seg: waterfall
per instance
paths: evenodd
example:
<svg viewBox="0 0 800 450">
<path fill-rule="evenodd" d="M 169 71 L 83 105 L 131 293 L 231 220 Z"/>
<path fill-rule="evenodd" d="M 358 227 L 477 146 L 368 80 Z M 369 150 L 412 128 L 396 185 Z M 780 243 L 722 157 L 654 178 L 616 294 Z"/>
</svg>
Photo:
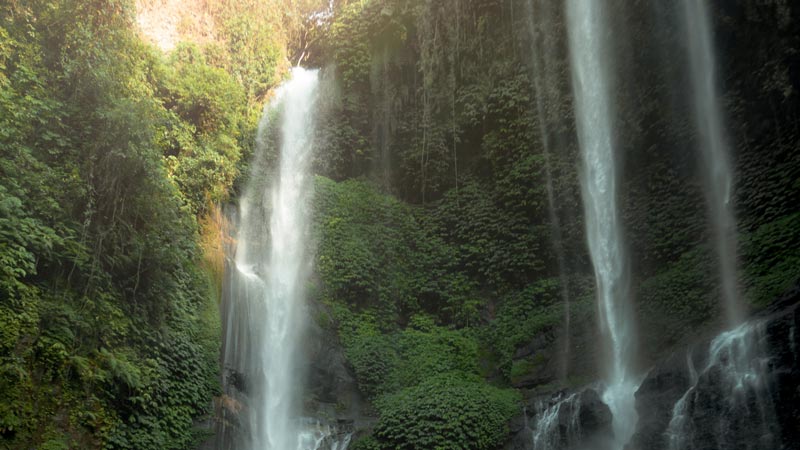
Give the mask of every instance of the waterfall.
<svg viewBox="0 0 800 450">
<path fill-rule="evenodd" d="M 537 421 L 536 426 L 532 433 L 533 450 L 551 450 L 559 448 L 571 448 L 579 443 L 580 427 L 579 419 L 580 405 L 577 394 L 572 394 L 566 397 L 556 398 L 554 404 L 548 406 L 541 401 L 537 406 Z"/>
<path fill-rule="evenodd" d="M 777 447 L 779 431 L 773 429 L 775 420 L 767 373 L 768 360 L 763 335 L 763 324 L 757 322 L 743 323 L 745 312 L 738 288 L 736 226 L 732 203 L 733 178 L 728 145 L 724 129 L 716 82 L 715 59 L 708 8 L 704 0 L 682 0 L 693 93 L 694 115 L 699 138 L 698 144 L 706 171 L 705 182 L 705 193 L 714 230 L 714 243 L 719 263 L 721 294 L 728 325 L 734 328 L 717 336 L 710 345 L 708 362 L 701 374 L 692 376 L 692 385 L 674 406 L 666 434 L 667 443 L 670 450 L 696 449 L 698 443 L 708 448 L 735 448 L 741 442 L 759 442 L 758 449 L 768 449 Z M 709 399 L 709 390 L 716 394 Z M 714 412 L 710 419 L 708 410 Z M 706 389 L 700 389 L 701 382 Z"/>
<path fill-rule="evenodd" d="M 604 2 L 593 0 L 568 0 L 567 5 L 568 34 L 579 143 L 582 151 L 582 166 L 581 181 L 588 243 L 595 274 L 600 325 L 608 346 L 606 387 L 602 397 L 613 413 L 613 426 L 617 448 L 622 449 L 634 433 L 637 420 L 634 395 L 640 381 L 632 369 L 635 341 L 633 316 L 629 302 L 629 270 L 617 200 L 617 179 L 614 150 L 615 143 L 612 128 L 613 106 L 611 102 L 610 67 L 612 56 L 605 41 L 610 31 L 605 19 Z"/>
<path fill-rule="evenodd" d="M 528 0 L 527 4 L 531 39 L 533 40 L 532 58 L 534 91 L 536 99 L 537 117 L 542 143 L 542 151 L 544 159 L 545 179 L 548 207 L 548 216 L 550 224 L 552 245 L 556 255 L 559 274 L 562 302 L 564 306 L 564 328 L 562 337 L 560 369 L 559 377 L 562 382 L 566 381 L 569 371 L 570 349 L 570 298 L 569 285 L 560 219 L 557 213 L 552 170 L 550 137 L 546 121 L 547 114 L 545 106 L 545 100 L 549 92 L 555 89 L 555 75 L 551 64 L 547 64 L 548 55 L 554 55 L 557 51 L 548 33 L 537 33 L 535 25 L 537 13 L 541 13 L 540 24 L 546 24 L 555 22 L 551 0 L 546 0 L 540 4 L 540 8 L 536 8 L 533 0 Z M 543 41 L 540 46 L 536 44 L 540 35 Z"/>
<path fill-rule="evenodd" d="M 702 443 L 702 448 L 716 448 L 720 449 L 737 448 L 739 442 L 758 442 L 759 446 L 751 450 L 764 450 L 777 448 L 779 431 L 775 429 L 776 419 L 769 389 L 768 363 L 763 322 L 744 323 L 733 330 L 722 333 L 711 342 L 707 364 L 700 374 L 693 374 L 691 386 L 674 407 L 666 435 L 669 450 L 681 450 L 698 448 L 697 443 Z"/>
<path fill-rule="evenodd" d="M 238 222 L 234 253 L 228 264 L 224 310 L 225 329 L 224 360 L 226 376 L 225 389 L 230 405 L 224 421 L 236 422 L 236 430 L 222 433 L 231 435 L 221 447 L 260 450 L 288 450 L 345 449 L 350 436 L 316 421 L 301 418 L 299 407 L 304 378 L 296 358 L 300 354 L 305 320 L 305 287 L 311 267 L 307 249 L 308 213 L 312 182 L 309 168 L 311 159 L 315 104 L 318 87 L 318 72 L 296 68 L 287 82 L 278 89 L 272 103 L 265 108 L 260 125 L 250 177 L 239 203 Z M 271 158 L 273 141 L 280 143 L 277 168 Z M 274 128 L 280 131 L 271 135 Z"/>
<path fill-rule="evenodd" d="M 342 431 L 333 426 L 304 418 L 302 422 L 302 428 L 299 435 L 298 450 L 347 450 L 352 437 L 352 433 Z"/>
<path fill-rule="evenodd" d="M 724 130 L 717 92 L 714 49 L 712 41 L 708 8 L 705 0 L 682 0 L 687 39 L 693 94 L 695 122 L 699 136 L 699 144 L 707 173 L 705 177 L 705 193 L 709 207 L 714 233 L 715 246 L 718 257 L 723 301 L 728 324 L 734 326 L 740 324 L 744 317 L 743 306 L 740 301 L 737 279 L 736 223 L 732 209 L 732 198 L 733 178 L 727 141 Z"/>
</svg>

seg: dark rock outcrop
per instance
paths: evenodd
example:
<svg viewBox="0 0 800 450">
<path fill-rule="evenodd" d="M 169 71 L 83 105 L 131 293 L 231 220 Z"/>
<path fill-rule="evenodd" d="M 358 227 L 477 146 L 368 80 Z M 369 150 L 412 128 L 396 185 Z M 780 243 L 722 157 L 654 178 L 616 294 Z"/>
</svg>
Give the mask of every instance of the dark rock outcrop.
<svg viewBox="0 0 800 450">
<path fill-rule="evenodd" d="M 686 392 L 692 384 L 689 366 L 689 360 L 696 352 L 683 350 L 673 354 L 662 363 L 652 369 L 640 386 L 636 394 L 636 408 L 639 415 L 636 433 L 630 445 L 631 449 L 659 449 L 664 443 L 664 434 L 671 419 L 674 405 Z M 697 367 L 697 362 L 692 358 L 692 363 Z"/>
<path fill-rule="evenodd" d="M 777 304 L 775 309 L 785 308 L 785 313 L 778 312 L 768 324 L 767 329 L 767 346 L 771 349 L 770 372 L 773 388 L 771 393 L 774 400 L 775 414 L 781 434 L 780 440 L 782 449 L 800 449 L 800 334 L 800 285 L 790 295 L 786 296 L 784 302 Z"/>
<path fill-rule="evenodd" d="M 613 436 L 611 411 L 602 401 L 596 390 L 589 388 L 574 393 L 560 392 L 552 396 L 532 399 L 523 411 L 536 411 L 536 415 L 528 421 L 525 414 L 511 422 L 512 437 L 504 449 L 509 450 L 532 450 L 536 441 L 540 446 L 547 442 L 547 448 L 555 448 L 573 450 L 603 450 L 607 448 Z"/>
<path fill-rule="evenodd" d="M 356 378 L 348 364 L 335 330 L 318 320 L 311 320 L 306 338 L 304 361 L 308 362 L 305 372 L 307 377 L 304 402 L 307 415 L 326 422 L 358 432 L 371 427 L 376 419 L 370 414 L 371 406 L 359 389 Z M 324 305 L 312 304 L 310 314 L 312 318 L 327 317 Z"/>
<path fill-rule="evenodd" d="M 652 369 L 636 394 L 639 421 L 636 434 L 627 449 L 634 450 L 657 450 L 669 448 L 670 436 L 680 441 L 679 448 L 694 449 L 757 450 L 800 449 L 800 360 L 797 349 L 800 344 L 797 333 L 800 322 L 800 289 L 796 288 L 740 328 L 721 334 L 713 340 L 699 343 L 690 351 L 678 352 Z M 682 425 L 670 427 L 676 403 L 685 396 Z M 690 368 L 690 358 L 696 374 Z"/>
</svg>

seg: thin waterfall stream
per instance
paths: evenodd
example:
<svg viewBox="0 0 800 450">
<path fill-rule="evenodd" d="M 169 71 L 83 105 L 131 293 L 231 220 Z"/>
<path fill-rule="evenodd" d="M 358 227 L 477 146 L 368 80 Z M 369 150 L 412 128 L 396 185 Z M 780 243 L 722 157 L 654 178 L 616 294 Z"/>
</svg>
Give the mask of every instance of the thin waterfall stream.
<svg viewBox="0 0 800 450">
<path fill-rule="evenodd" d="M 695 441 L 715 442 L 718 448 L 731 448 L 751 436 L 744 435 L 742 430 L 749 430 L 759 444 L 758 449 L 774 448 L 780 431 L 775 429 L 775 410 L 771 400 L 770 381 L 767 375 L 769 361 L 762 322 L 744 322 L 745 308 L 738 288 L 736 223 L 733 207 L 733 174 L 728 142 L 724 128 L 717 84 L 716 63 L 708 6 L 704 0 L 682 0 L 683 20 L 686 31 L 690 74 L 692 83 L 695 123 L 699 137 L 698 144 L 705 172 L 705 192 L 713 230 L 713 240 L 719 267 L 720 293 L 727 326 L 733 328 L 718 335 L 708 346 L 708 363 L 699 375 L 695 373 L 691 358 L 688 366 L 691 376 L 691 386 L 674 406 L 665 437 L 669 450 L 681 450 L 695 448 Z M 718 412 L 714 430 L 698 429 L 693 422 L 696 405 L 713 401 Z M 699 387 L 711 379 L 721 396 L 713 400 L 703 397 Z"/>
<path fill-rule="evenodd" d="M 610 32 L 606 19 L 603 3 L 592 0 L 568 0 L 567 6 L 568 34 L 579 143 L 582 151 L 581 181 L 585 214 L 587 239 L 595 275 L 600 326 L 607 343 L 606 384 L 602 397 L 612 412 L 615 447 L 621 450 L 635 432 L 637 417 L 634 395 L 641 380 L 633 371 L 634 344 L 636 340 L 633 314 L 629 302 L 629 269 L 617 197 L 618 186 L 613 125 L 614 110 L 611 97 L 611 54 L 607 40 Z"/>
<path fill-rule="evenodd" d="M 716 60 L 710 27 L 709 11 L 705 0 L 682 0 L 689 56 L 689 63 L 693 92 L 694 115 L 699 138 L 698 144 L 706 171 L 705 180 L 705 193 L 710 212 L 719 267 L 722 297 L 728 326 L 736 326 L 741 323 L 745 315 L 739 292 L 737 277 L 736 223 L 732 203 L 733 177 L 728 144 L 719 103 L 716 70 Z"/>
</svg>

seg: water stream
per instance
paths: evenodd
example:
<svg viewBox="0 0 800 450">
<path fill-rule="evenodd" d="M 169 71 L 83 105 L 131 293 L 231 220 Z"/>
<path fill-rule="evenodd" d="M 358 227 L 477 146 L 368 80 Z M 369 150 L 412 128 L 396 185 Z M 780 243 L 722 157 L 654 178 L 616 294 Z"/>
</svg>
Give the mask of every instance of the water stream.
<svg viewBox="0 0 800 450">
<path fill-rule="evenodd" d="M 721 281 L 721 295 L 728 324 L 732 327 L 741 323 L 745 316 L 743 306 L 740 299 L 737 278 L 737 259 L 736 226 L 732 202 L 733 178 L 727 139 L 724 129 L 722 115 L 719 105 L 716 70 L 716 60 L 710 25 L 709 11 L 705 0 L 682 0 L 687 40 L 693 94 L 694 116 L 699 139 L 698 144 L 706 171 L 705 178 L 705 192 L 714 230 L 714 243 L 717 254 Z"/>
<path fill-rule="evenodd" d="M 533 450 L 550 450 L 564 448 L 572 448 L 580 442 L 580 424 L 579 420 L 580 406 L 577 394 L 566 395 L 555 399 L 555 403 L 549 405 L 542 403 L 537 404 L 537 418 L 536 427 L 532 432 Z"/>
<path fill-rule="evenodd" d="M 315 104 L 318 88 L 318 72 L 296 68 L 287 82 L 278 89 L 271 103 L 266 107 L 261 121 L 249 179 L 239 203 L 236 239 L 226 279 L 224 360 L 226 373 L 225 388 L 232 413 L 227 415 L 236 426 L 224 448 L 260 450 L 344 450 L 351 437 L 336 428 L 302 416 L 299 403 L 302 395 L 303 376 L 297 356 L 302 353 L 301 346 L 306 318 L 305 289 L 311 266 L 307 245 L 309 200 L 313 187 L 309 168 L 312 152 Z M 278 142 L 279 152 L 277 167 L 271 160 L 274 142 Z"/>
<path fill-rule="evenodd" d="M 586 233 L 595 274 L 600 326 L 607 344 L 606 385 L 602 398 L 612 411 L 615 447 L 621 450 L 634 433 L 637 421 L 634 395 L 641 380 L 633 371 L 634 344 L 636 340 L 633 314 L 629 302 L 629 269 L 617 197 L 618 185 L 613 127 L 614 108 L 611 91 L 612 55 L 607 41 L 610 31 L 605 15 L 604 2 L 593 0 L 568 0 L 567 15 L 570 54 L 578 133 L 582 156 L 581 181 L 586 222 Z"/>
<path fill-rule="evenodd" d="M 669 450 L 685 450 L 698 448 L 698 443 L 702 443 L 701 447 L 721 449 L 738 448 L 738 442 L 758 442 L 760 446 L 747 448 L 766 450 L 777 448 L 779 432 L 776 428 L 776 420 L 770 392 L 770 384 L 767 376 L 769 360 L 766 356 L 764 325 L 760 322 L 749 322 L 717 336 L 711 343 L 708 350 L 708 362 L 699 374 L 695 372 L 690 359 L 688 364 L 693 384 L 675 405 L 666 434 Z"/>
<path fill-rule="evenodd" d="M 745 309 L 738 289 L 736 225 L 732 202 L 733 176 L 728 144 L 724 129 L 717 84 L 716 64 L 708 6 L 704 0 L 682 0 L 683 15 L 686 31 L 690 73 L 692 82 L 695 122 L 699 138 L 698 142 L 705 170 L 705 193 L 710 213 L 719 268 L 722 301 L 727 323 L 732 329 L 717 336 L 710 345 L 708 364 L 698 376 L 689 365 L 693 384 L 674 406 L 666 435 L 670 450 L 696 449 L 698 441 L 708 448 L 734 448 L 740 442 L 761 442 L 759 449 L 775 448 L 777 431 L 772 429 L 774 422 L 774 406 L 771 402 L 767 372 L 767 350 L 764 343 L 762 324 L 755 322 L 744 323 Z M 718 397 L 710 398 L 701 394 L 700 383 L 711 383 Z M 714 418 L 708 419 L 703 414 L 710 409 L 714 411 Z M 746 434 L 755 433 L 755 437 Z"/>
</svg>

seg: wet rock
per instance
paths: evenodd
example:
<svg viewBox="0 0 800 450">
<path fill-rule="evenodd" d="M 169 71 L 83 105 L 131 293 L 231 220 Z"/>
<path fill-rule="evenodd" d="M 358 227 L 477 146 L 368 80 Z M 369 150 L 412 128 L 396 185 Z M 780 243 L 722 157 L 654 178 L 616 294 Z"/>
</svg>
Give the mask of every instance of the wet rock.
<svg viewBox="0 0 800 450">
<path fill-rule="evenodd" d="M 312 303 L 310 313 L 315 319 L 310 323 L 305 345 L 306 356 L 302 359 L 308 362 L 305 372 L 307 377 L 305 393 L 305 408 L 307 416 L 349 427 L 357 432 L 373 425 L 375 421 L 371 406 L 359 389 L 355 376 L 348 364 L 336 332 L 323 318 L 328 317 L 323 305 Z"/>
<path fill-rule="evenodd" d="M 670 437 L 683 449 L 768 450 L 800 449 L 800 367 L 797 349 L 799 344 L 797 330 L 800 325 L 800 289 L 795 288 L 740 328 L 721 334 L 713 340 L 697 344 L 691 361 L 698 371 L 693 377 L 686 351 L 678 353 L 658 364 L 650 371 L 636 395 L 639 420 L 636 434 L 627 450 L 655 450 L 668 449 Z M 685 402 L 680 415 L 684 421 L 670 427 L 676 403 L 683 398 Z"/>
<path fill-rule="evenodd" d="M 636 394 L 636 408 L 639 415 L 636 433 L 627 448 L 631 450 L 640 449 L 660 449 L 664 442 L 664 434 L 671 419 L 674 405 L 682 397 L 692 384 L 688 360 L 693 353 L 682 350 L 673 354 L 662 363 L 652 369 L 640 386 Z M 705 342 L 703 348 L 708 347 Z"/>
<path fill-rule="evenodd" d="M 537 411 L 535 415 L 525 422 L 525 426 L 515 433 L 505 448 L 509 450 L 540 449 L 554 450 L 558 449 L 571 450 L 607 450 L 613 436 L 612 425 L 612 416 L 610 410 L 602 401 L 596 390 L 589 388 L 575 393 L 559 392 L 552 396 L 532 400 L 526 409 Z"/>
<path fill-rule="evenodd" d="M 603 436 L 611 436 L 612 415 L 610 410 L 606 404 L 602 401 L 597 391 L 593 389 L 586 389 L 580 394 L 579 399 L 580 408 L 578 421 L 580 428 L 581 441 L 584 441 Z"/>
</svg>

